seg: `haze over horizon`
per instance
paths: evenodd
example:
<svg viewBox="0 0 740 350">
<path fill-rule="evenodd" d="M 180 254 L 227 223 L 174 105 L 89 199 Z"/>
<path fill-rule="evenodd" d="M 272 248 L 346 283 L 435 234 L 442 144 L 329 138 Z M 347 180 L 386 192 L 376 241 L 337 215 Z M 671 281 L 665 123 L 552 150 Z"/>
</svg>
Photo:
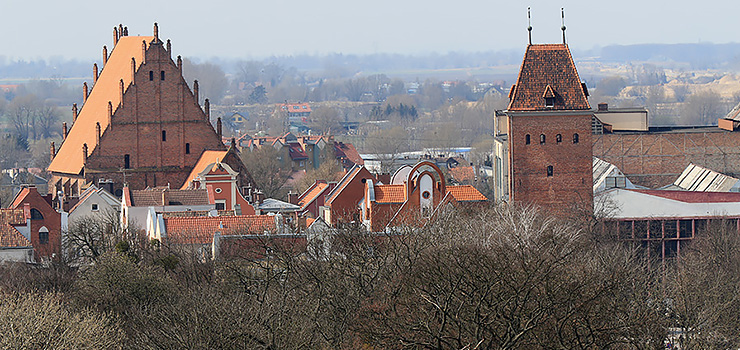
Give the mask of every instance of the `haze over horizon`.
<svg viewBox="0 0 740 350">
<path fill-rule="evenodd" d="M 132 0 L 124 2 L 113 10 L 93 0 L 65 2 L 48 1 L 34 2 L 12 0 L 4 5 L 5 18 L 0 24 L 0 30 L 6 35 L 0 36 L 0 55 L 12 59 L 46 59 L 60 56 L 66 59 L 99 60 L 102 45 L 112 46 L 112 28 L 121 22 L 128 27 L 130 35 L 151 35 L 153 22 L 159 22 L 161 39 L 171 38 L 174 52 L 183 56 L 207 59 L 211 57 L 257 59 L 278 55 L 343 53 L 348 54 L 390 53 L 413 54 L 510 50 L 522 50 L 527 43 L 527 7 L 532 6 L 533 43 L 561 43 L 560 8 L 564 7 L 568 42 L 574 50 L 586 50 L 600 46 L 652 43 L 662 44 L 707 42 L 718 43 L 737 42 L 740 23 L 734 18 L 740 11 L 740 2 L 704 1 L 701 6 L 686 0 L 673 1 L 670 6 L 647 1 L 625 0 L 616 5 L 584 0 L 509 2 L 498 3 L 473 0 L 464 0 L 454 4 L 437 0 L 353 2 L 334 0 L 299 1 L 281 0 L 249 3 L 215 0 L 203 4 L 199 1 L 181 0 L 177 6 L 152 1 Z"/>
</svg>

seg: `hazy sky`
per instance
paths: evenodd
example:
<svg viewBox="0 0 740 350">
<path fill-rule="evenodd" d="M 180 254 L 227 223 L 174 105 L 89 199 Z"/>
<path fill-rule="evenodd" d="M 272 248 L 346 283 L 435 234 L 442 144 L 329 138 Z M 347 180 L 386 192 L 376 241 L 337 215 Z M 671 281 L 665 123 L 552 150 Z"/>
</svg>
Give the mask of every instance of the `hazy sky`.
<svg viewBox="0 0 740 350">
<path fill-rule="evenodd" d="M 129 35 L 151 35 L 153 22 L 159 22 L 160 38 L 172 38 L 174 53 L 189 57 L 225 57 L 262 58 L 270 55 L 391 52 L 404 54 L 457 51 L 481 51 L 511 49 L 523 49 L 527 42 L 526 7 L 532 6 L 533 42 L 560 42 L 560 7 L 565 7 L 568 43 L 575 49 L 587 49 L 614 44 L 657 43 L 740 42 L 740 1 L 705 0 L 701 1 L 676 0 L 670 1 L 632 0 L 611 1 L 589 0 L 484 1 L 474 0 L 381 0 L 369 1 L 335 0 L 194 1 L 126 0 L 114 1 L 0 0 L 0 55 L 12 58 L 32 59 L 62 56 L 66 58 L 99 59 L 102 46 L 112 44 L 112 28 L 120 22 L 129 27 Z"/>
</svg>

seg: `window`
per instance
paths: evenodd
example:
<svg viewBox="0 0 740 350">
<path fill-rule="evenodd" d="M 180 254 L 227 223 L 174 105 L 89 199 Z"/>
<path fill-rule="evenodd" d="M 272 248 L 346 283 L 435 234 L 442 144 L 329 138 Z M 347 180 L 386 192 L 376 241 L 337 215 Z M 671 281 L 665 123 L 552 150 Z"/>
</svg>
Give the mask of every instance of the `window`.
<svg viewBox="0 0 740 350">
<path fill-rule="evenodd" d="M 545 100 L 545 106 L 548 107 L 554 107 L 555 102 L 555 98 L 553 97 L 546 97 Z"/>
<path fill-rule="evenodd" d="M 32 221 L 33 220 L 40 220 L 44 219 L 43 215 L 41 213 L 38 209 L 34 208 L 32 208 L 30 213 Z"/>
<path fill-rule="evenodd" d="M 556 137 L 556 143 L 561 143 L 562 141 L 562 136 L 561 134 L 557 134 Z"/>
<path fill-rule="evenodd" d="M 224 200 L 216 200 L 215 205 L 215 209 L 218 210 L 225 210 L 226 206 L 226 201 Z"/>
<path fill-rule="evenodd" d="M 573 142 L 574 144 L 578 144 L 579 142 L 579 134 L 575 133 L 574 135 L 573 133 Z"/>
<path fill-rule="evenodd" d="M 91 203 L 91 210 L 94 211 L 98 211 L 99 209 L 99 207 L 97 203 L 93 203 L 92 205 Z"/>
<path fill-rule="evenodd" d="M 124 157 L 124 167 L 125 169 L 129 169 L 130 167 L 130 156 L 129 154 L 125 154 Z"/>
<path fill-rule="evenodd" d="M 164 131 L 163 129 L 161 133 L 162 135 L 162 140 L 163 142 L 167 140 L 167 137 L 165 129 Z"/>
<path fill-rule="evenodd" d="M 553 167 L 554 166 L 551 165 L 547 166 L 547 175 L 548 177 L 552 177 L 553 175 Z"/>
<path fill-rule="evenodd" d="M 529 134 L 525 135 L 525 144 L 527 144 L 527 145 L 531 143 L 531 139 Z"/>
<path fill-rule="evenodd" d="M 149 71 L 149 80 L 152 81 L 153 81 L 153 71 Z"/>
<path fill-rule="evenodd" d="M 215 187 L 214 192 L 218 194 L 222 193 L 222 189 L 220 188 L 216 188 Z"/>
<path fill-rule="evenodd" d="M 42 244 L 48 244 L 49 242 L 49 232 L 47 228 L 45 227 L 41 227 L 39 231 L 39 243 Z"/>
<path fill-rule="evenodd" d="M 164 81 L 165 79 L 165 71 L 161 71 L 160 74 L 160 80 Z"/>
<path fill-rule="evenodd" d="M 185 152 L 186 154 L 190 154 L 190 145 L 191 144 L 187 143 L 185 145 Z"/>
<path fill-rule="evenodd" d="M 546 136 L 543 134 L 541 134 L 540 137 L 540 144 L 545 144 L 546 140 Z"/>
<path fill-rule="evenodd" d="M 422 193 L 422 197 L 425 199 L 428 199 L 431 195 L 429 191 L 425 191 Z"/>
</svg>

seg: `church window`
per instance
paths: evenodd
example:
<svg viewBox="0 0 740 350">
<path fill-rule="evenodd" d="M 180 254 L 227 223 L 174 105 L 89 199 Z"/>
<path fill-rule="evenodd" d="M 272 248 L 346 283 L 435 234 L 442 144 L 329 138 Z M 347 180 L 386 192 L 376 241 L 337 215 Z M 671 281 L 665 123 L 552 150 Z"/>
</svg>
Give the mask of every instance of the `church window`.
<svg viewBox="0 0 740 350">
<path fill-rule="evenodd" d="M 579 134 L 575 133 L 573 136 L 573 143 L 575 144 L 579 143 Z"/>
<path fill-rule="evenodd" d="M 32 221 L 33 220 L 40 220 L 44 218 L 40 211 L 38 209 L 34 208 L 32 208 L 30 213 Z"/>
<path fill-rule="evenodd" d="M 525 144 L 527 144 L 527 145 L 531 143 L 531 139 L 530 141 L 531 138 L 529 134 L 525 135 Z"/>
<path fill-rule="evenodd" d="M 540 144 L 545 144 L 546 142 L 546 136 L 543 134 L 541 134 L 540 137 Z"/>
<path fill-rule="evenodd" d="M 124 167 L 125 169 L 129 169 L 130 167 L 130 156 L 129 154 L 125 154 L 124 157 Z"/>
<path fill-rule="evenodd" d="M 547 166 L 547 175 L 548 177 L 552 177 L 553 175 L 554 170 L 552 165 L 548 165 L 550 166 Z"/>
<path fill-rule="evenodd" d="M 557 134 L 556 137 L 556 143 L 561 143 L 562 141 L 562 136 L 561 134 Z"/>
<path fill-rule="evenodd" d="M 165 71 L 161 71 L 160 74 L 160 80 L 164 81 L 165 79 Z"/>
<path fill-rule="evenodd" d="M 152 81 L 153 81 L 153 71 L 149 71 L 149 80 Z"/>
<path fill-rule="evenodd" d="M 165 130 L 162 130 L 162 139 L 163 143 L 165 141 L 167 141 L 167 135 Z"/>
<path fill-rule="evenodd" d="M 49 242 L 49 232 L 48 228 L 45 227 L 41 227 L 39 231 L 39 243 L 42 244 L 48 244 Z"/>
<path fill-rule="evenodd" d="M 185 146 L 185 152 L 186 154 L 190 154 L 190 143 L 186 143 Z"/>
</svg>

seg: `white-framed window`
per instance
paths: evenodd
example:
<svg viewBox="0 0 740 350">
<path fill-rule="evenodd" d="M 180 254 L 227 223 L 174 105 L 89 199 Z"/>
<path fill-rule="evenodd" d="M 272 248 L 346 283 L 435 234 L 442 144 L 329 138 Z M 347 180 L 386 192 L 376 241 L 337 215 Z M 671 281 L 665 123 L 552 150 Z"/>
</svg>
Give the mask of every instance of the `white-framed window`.
<svg viewBox="0 0 740 350">
<path fill-rule="evenodd" d="M 98 211 L 99 209 L 99 205 L 96 203 L 92 203 L 91 206 L 91 210 L 94 211 Z"/>
</svg>

